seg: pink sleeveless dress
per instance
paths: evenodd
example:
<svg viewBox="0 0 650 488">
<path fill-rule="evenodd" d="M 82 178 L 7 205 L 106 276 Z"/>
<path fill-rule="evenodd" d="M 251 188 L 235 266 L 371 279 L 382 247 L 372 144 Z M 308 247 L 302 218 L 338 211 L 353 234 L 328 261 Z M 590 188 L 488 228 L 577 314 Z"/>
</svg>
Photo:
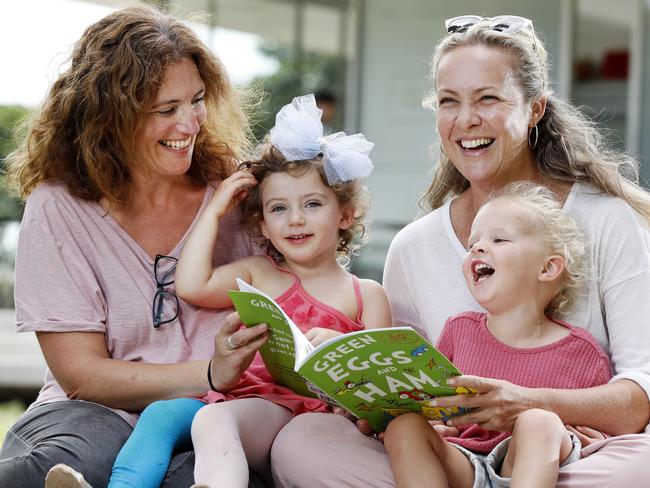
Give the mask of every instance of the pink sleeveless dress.
<svg viewBox="0 0 650 488">
<path fill-rule="evenodd" d="M 363 304 L 358 277 L 353 275 L 352 280 L 358 309 L 356 320 L 351 319 L 336 309 L 318 301 L 304 289 L 298 276 L 291 270 L 280 267 L 269 258 L 277 270 L 291 274 L 294 279 L 292 286 L 279 296 L 275 300 L 300 329 L 303 333 L 314 327 L 321 327 L 345 333 L 364 329 L 361 319 L 363 311 Z M 254 360 L 237 385 L 226 393 L 211 391 L 202 399 L 208 403 L 212 403 L 239 398 L 261 397 L 289 409 L 296 415 L 307 412 L 325 412 L 329 410 L 327 404 L 317 399 L 302 396 L 285 387 L 275 384 L 264 365 L 258 352 Z"/>
</svg>

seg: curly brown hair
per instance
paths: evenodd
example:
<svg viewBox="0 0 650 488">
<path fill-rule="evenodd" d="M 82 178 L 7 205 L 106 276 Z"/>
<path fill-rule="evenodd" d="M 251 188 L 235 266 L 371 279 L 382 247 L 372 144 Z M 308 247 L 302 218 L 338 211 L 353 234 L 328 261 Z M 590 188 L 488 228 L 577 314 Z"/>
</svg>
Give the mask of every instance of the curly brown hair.
<svg viewBox="0 0 650 488">
<path fill-rule="evenodd" d="M 242 218 L 243 224 L 254 239 L 258 240 L 266 252 L 278 262 L 282 262 L 284 258 L 271 242 L 262 235 L 260 224 L 263 219 L 262 184 L 265 179 L 275 173 L 287 173 L 293 176 L 302 176 L 314 170 L 318 173 L 322 183 L 332 189 L 341 208 L 354 208 L 354 215 L 353 222 L 348 228 L 339 230 L 339 238 L 337 250 L 339 260 L 344 266 L 365 242 L 367 238 L 366 229 L 364 222 L 369 206 L 369 194 L 364 184 L 357 180 L 329 185 L 321 159 L 288 161 L 275 146 L 268 144 L 263 147 L 262 155 L 258 159 L 241 163 L 240 168 L 249 170 L 255 177 L 258 183 L 249 193 L 241 204 Z"/>
<path fill-rule="evenodd" d="M 110 204 L 123 203 L 127 199 L 132 179 L 130 167 L 135 164 L 136 133 L 153 103 L 163 82 L 167 67 L 186 58 L 193 60 L 205 85 L 206 118 L 196 139 L 192 162 L 188 174 L 194 181 L 205 182 L 226 178 L 235 168 L 235 160 L 249 150 L 250 132 L 244 107 L 245 99 L 231 84 L 221 63 L 187 26 L 177 19 L 150 6 L 135 6 L 116 11 L 88 27 L 73 49 L 70 66 L 53 84 L 41 108 L 23 125 L 24 139 L 18 149 L 8 157 L 8 177 L 24 199 L 43 181 L 63 180 L 72 194 L 82 199 L 96 201 L 105 197 Z"/>
</svg>

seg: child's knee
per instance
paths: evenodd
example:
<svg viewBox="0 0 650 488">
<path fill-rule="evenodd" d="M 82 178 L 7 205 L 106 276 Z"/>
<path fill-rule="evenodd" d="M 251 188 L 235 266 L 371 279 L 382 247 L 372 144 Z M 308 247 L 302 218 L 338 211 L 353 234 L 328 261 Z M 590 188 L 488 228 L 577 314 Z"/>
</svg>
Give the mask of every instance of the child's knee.
<svg viewBox="0 0 650 488">
<path fill-rule="evenodd" d="M 553 412 L 541 409 L 530 409 L 519 414 L 515 422 L 514 430 L 521 429 L 528 433 L 537 433 L 540 435 L 553 435 L 559 432 L 564 432 L 565 428 L 563 423 L 559 416 Z"/>
<path fill-rule="evenodd" d="M 394 448 L 404 443 L 409 443 L 413 435 L 419 431 L 423 431 L 431 428 L 425 418 L 418 414 L 414 413 L 408 413 L 399 416 L 389 423 L 384 434 L 384 444 L 387 450 Z"/>
<path fill-rule="evenodd" d="M 225 446 L 231 446 L 233 442 L 239 443 L 241 438 L 239 421 L 235 413 L 228 408 L 222 408 L 224 403 L 217 403 L 204 406 L 195 416 L 191 426 L 191 436 L 196 452 L 200 450 L 199 446 L 211 445 L 211 449 L 219 449 Z"/>
<path fill-rule="evenodd" d="M 192 423 L 192 430 L 193 434 L 197 430 L 208 430 L 213 429 L 218 425 L 220 432 L 235 424 L 236 420 L 228 408 L 224 408 L 222 403 L 207 404 L 197 412 Z"/>
</svg>

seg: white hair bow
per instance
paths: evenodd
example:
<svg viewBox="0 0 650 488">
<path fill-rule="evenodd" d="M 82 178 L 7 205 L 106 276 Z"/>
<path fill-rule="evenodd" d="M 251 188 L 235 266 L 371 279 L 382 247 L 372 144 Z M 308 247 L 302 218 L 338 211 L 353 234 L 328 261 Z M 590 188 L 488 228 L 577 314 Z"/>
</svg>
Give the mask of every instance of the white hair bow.
<svg viewBox="0 0 650 488">
<path fill-rule="evenodd" d="M 324 170 L 330 185 L 368 177 L 372 171 L 373 165 L 368 156 L 374 144 L 366 140 L 364 134 L 356 134 L 347 136 L 343 131 L 323 137 L 323 126 L 321 120 L 322 111 L 316 106 L 314 94 L 310 94 L 294 98 L 291 104 L 285 105 L 278 113 L 276 117 L 276 125 L 270 130 L 270 141 L 282 154 L 289 161 L 314 159 L 322 154 Z"/>
</svg>

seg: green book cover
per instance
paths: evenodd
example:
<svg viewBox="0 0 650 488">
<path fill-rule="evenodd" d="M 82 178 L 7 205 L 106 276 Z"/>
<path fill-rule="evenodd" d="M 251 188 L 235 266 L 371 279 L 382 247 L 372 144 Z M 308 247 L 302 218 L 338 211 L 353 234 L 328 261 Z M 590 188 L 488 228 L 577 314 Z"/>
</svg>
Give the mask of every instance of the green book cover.
<svg viewBox="0 0 650 488">
<path fill-rule="evenodd" d="M 269 373 L 276 383 L 288 387 L 297 393 L 305 396 L 318 397 L 317 393 L 311 390 L 305 379 L 295 370 L 296 356 L 303 357 L 309 354 L 314 348 L 299 329 L 274 300 L 262 292 L 256 289 L 242 280 L 237 280 L 240 291 L 229 291 L 230 298 L 244 325 L 251 326 L 261 323 L 268 324 L 271 334 L 269 339 L 260 349 L 260 353 Z"/>
<path fill-rule="evenodd" d="M 407 412 L 416 412 L 432 420 L 446 420 L 450 417 L 464 413 L 462 408 L 439 408 L 429 405 L 433 397 L 472 393 L 466 389 L 447 386 L 446 379 L 461 374 L 450 361 L 422 336 L 411 327 L 400 327 L 362 330 L 338 336 L 314 348 L 290 319 L 271 298 L 242 281 L 237 280 L 241 291 L 231 291 L 230 295 L 243 323 L 249 326 L 265 322 L 271 330 L 271 339 L 260 349 L 263 360 L 274 380 L 300 394 L 322 398 L 330 403 L 340 405 L 358 417 L 367 419 L 374 431 L 381 432 L 392 418 Z"/>
</svg>

